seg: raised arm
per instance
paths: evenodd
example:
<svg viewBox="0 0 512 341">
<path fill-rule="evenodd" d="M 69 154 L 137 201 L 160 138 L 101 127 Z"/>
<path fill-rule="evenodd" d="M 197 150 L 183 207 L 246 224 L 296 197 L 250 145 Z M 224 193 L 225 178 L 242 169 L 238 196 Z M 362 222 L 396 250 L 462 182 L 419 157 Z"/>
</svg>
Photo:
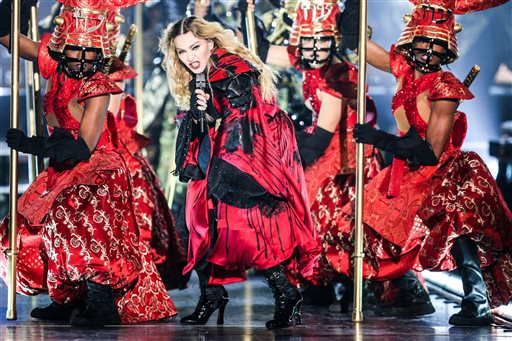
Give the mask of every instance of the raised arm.
<svg viewBox="0 0 512 341">
<path fill-rule="evenodd" d="M 34 41 L 23 35 L 19 35 L 20 47 L 19 53 L 21 58 L 31 61 L 36 61 L 37 59 L 39 47 L 40 43 Z M 11 47 L 10 46 L 10 35 L 7 35 L 0 38 L 0 43 L 7 48 Z"/>
<path fill-rule="evenodd" d="M 270 45 L 268 50 L 268 54 L 265 61 L 263 62 L 273 65 L 283 67 L 288 67 L 292 66 L 289 58 L 288 55 L 287 47 L 286 46 L 276 45 Z"/>
<path fill-rule="evenodd" d="M 367 46 L 367 63 L 368 63 L 378 69 L 386 72 L 391 73 L 390 59 L 389 52 L 379 45 L 373 41 L 369 39 Z"/>
<path fill-rule="evenodd" d="M 28 30 L 30 14 L 30 8 L 37 5 L 37 0 L 22 0 L 20 8 L 20 56 L 25 59 L 31 61 L 36 61 L 39 47 L 39 43 L 31 40 L 24 35 Z M 11 0 L 0 0 L 0 43 L 8 49 L 10 46 L 11 18 Z"/>
</svg>

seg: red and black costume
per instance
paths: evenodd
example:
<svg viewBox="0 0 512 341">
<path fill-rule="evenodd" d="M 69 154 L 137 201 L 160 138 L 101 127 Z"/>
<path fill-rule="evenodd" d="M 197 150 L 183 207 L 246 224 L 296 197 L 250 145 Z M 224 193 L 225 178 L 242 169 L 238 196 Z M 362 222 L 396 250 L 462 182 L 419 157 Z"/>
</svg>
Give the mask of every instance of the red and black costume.
<svg viewBox="0 0 512 341">
<path fill-rule="evenodd" d="M 188 280 L 188 276 L 182 274 L 186 261 L 186 255 L 176 228 L 175 221 L 170 210 L 163 190 L 156 174 L 151 166 L 140 151 L 150 143 L 149 139 L 135 130 L 138 120 L 135 98 L 131 95 L 123 93 L 120 105 L 120 109 L 116 116 L 116 122 L 119 139 L 119 150 L 126 162 L 131 177 L 132 203 L 141 238 L 147 243 L 153 260 L 157 267 L 167 289 L 184 288 Z M 134 69 L 122 62 L 118 57 L 114 57 L 109 72 L 109 78 L 116 82 L 135 78 L 137 74 Z"/>
<path fill-rule="evenodd" d="M 102 134 L 95 148 L 87 158 L 80 161 L 57 161 L 59 156 L 50 159 L 50 167 L 40 174 L 20 198 L 18 206 L 18 292 L 31 295 L 47 291 L 53 302 L 50 307 L 33 309 L 45 313 L 44 319 L 61 319 L 82 325 L 102 325 L 106 323 L 134 323 L 171 317 L 176 314 L 176 309 L 166 290 L 145 243 L 141 239 L 133 211 L 129 173 L 123 158 L 118 151 L 118 137 L 113 115 L 107 112 Z M 63 63 L 51 58 L 67 47 L 81 41 L 88 47 L 103 50 L 103 41 L 106 23 L 103 8 L 76 8 L 74 2 L 69 1 L 62 8 L 58 25 L 53 35 L 45 35 L 40 43 L 38 62 L 42 76 L 48 80 L 48 89 L 44 99 L 44 112 L 46 116 L 52 115 L 59 123 L 46 143 L 46 149 L 50 149 L 54 134 L 69 135 L 72 141 L 82 139 L 77 135 L 82 123 L 72 116 L 71 109 L 84 108 L 84 101 L 93 97 L 121 93 L 120 89 L 103 73 L 95 72 L 89 78 L 77 74 L 86 71 L 82 68 L 73 77 L 62 69 Z M 118 317 L 111 317 L 105 307 L 92 307 L 93 302 L 112 302 L 114 311 L 118 311 Z M 3 249 L 8 247 L 7 231 L 8 221 L 7 217 L 0 227 Z M 81 310 L 76 316 L 70 316 L 71 310 L 64 309 L 81 300 L 86 300 L 86 307 L 75 306 Z M 101 322 L 101 316 L 87 315 L 91 308 L 105 312 L 105 320 Z M 0 265 L 2 277 L 6 278 L 6 261 L 3 251 Z M 85 17 L 75 18 L 72 13 L 81 10 Z M 56 308 L 62 315 L 52 316 Z"/>
<path fill-rule="evenodd" d="M 190 231 L 189 244 L 189 262 L 184 271 L 190 271 L 204 260 L 212 264 L 209 284 L 227 284 L 245 279 L 245 272 L 248 268 L 265 269 L 287 262 L 287 266 L 294 269 L 307 278 L 315 272 L 319 253 L 319 249 L 309 213 L 302 170 L 295 141 L 293 126 L 286 114 L 278 108 L 274 100 L 267 102 L 262 101 L 260 86 L 257 82 L 258 72 L 254 67 L 238 56 L 217 48 L 211 56 L 212 66 L 209 71 L 214 107 L 208 112 L 216 119 L 204 136 L 200 135 L 189 114 L 183 119 L 178 136 L 177 169 L 181 180 L 190 180 L 186 203 L 186 222 Z M 265 205 L 275 205 L 272 214 L 263 214 Z"/>
</svg>

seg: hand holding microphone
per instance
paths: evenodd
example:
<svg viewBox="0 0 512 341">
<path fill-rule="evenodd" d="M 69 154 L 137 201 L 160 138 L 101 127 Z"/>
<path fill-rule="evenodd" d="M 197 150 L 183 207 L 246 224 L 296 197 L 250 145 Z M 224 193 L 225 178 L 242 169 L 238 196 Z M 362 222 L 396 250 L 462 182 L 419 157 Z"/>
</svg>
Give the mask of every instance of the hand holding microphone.
<svg viewBox="0 0 512 341">
<path fill-rule="evenodd" d="M 201 73 L 196 75 L 195 85 L 195 89 L 194 93 L 196 98 L 196 103 L 194 103 L 197 110 L 197 119 L 200 130 L 200 133 L 205 133 L 207 130 L 207 125 L 205 111 L 208 105 L 208 101 L 210 98 L 209 94 L 205 93 L 206 85 L 206 77 L 204 73 Z"/>
</svg>

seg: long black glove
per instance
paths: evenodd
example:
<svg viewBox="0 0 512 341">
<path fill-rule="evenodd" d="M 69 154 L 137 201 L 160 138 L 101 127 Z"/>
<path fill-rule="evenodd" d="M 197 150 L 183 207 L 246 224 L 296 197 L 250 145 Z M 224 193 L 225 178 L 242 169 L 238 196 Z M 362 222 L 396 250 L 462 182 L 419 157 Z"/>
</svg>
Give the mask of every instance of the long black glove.
<svg viewBox="0 0 512 341">
<path fill-rule="evenodd" d="M 345 0 L 345 8 L 343 12 L 337 17 L 337 26 L 342 36 L 342 45 L 347 48 L 351 50 L 355 50 L 358 46 L 359 40 L 359 6 L 360 0 Z"/>
<path fill-rule="evenodd" d="M 11 148 L 24 153 L 29 154 L 35 155 L 41 157 L 46 156 L 45 147 L 45 142 L 48 138 L 35 136 L 27 137 L 24 132 L 18 129 L 11 129 L 13 128 L 7 130 L 6 137 L 7 145 Z"/>
<path fill-rule="evenodd" d="M 265 64 L 270 46 L 270 42 L 266 39 L 267 33 L 263 25 L 262 21 L 255 17 L 256 29 L 256 35 L 258 55 Z M 248 7 L 247 0 L 239 0 L 238 6 L 241 16 L 241 30 L 244 37 L 244 44 L 248 47 L 247 27 L 245 18 Z"/>
<path fill-rule="evenodd" d="M 325 152 L 331 141 L 334 134 L 323 129 L 317 126 L 314 133 L 310 134 L 302 131 L 296 133 L 299 152 L 303 167 L 305 167 L 311 164 L 321 157 Z"/>
<path fill-rule="evenodd" d="M 419 135 L 415 128 L 411 126 L 407 133 L 401 137 L 396 136 L 374 128 L 374 127 L 367 123 L 365 124 L 355 124 L 353 133 L 354 137 L 358 143 L 372 144 L 378 149 L 390 152 L 400 159 L 406 160 L 413 165 L 425 165 L 432 166 L 437 164 L 438 160 L 430 144 Z"/>
<path fill-rule="evenodd" d="M 33 136 L 28 138 L 22 130 L 10 128 L 7 132 L 6 139 L 9 147 L 18 151 L 42 157 L 47 157 L 58 162 L 69 161 L 82 161 L 90 159 L 91 153 L 85 141 L 79 136 L 76 140 L 73 135 L 64 129 L 60 128 L 55 128 L 50 138 Z"/>
<path fill-rule="evenodd" d="M 11 30 L 11 10 L 12 0 L 2 0 L 0 3 L 0 37 L 2 37 L 10 34 Z M 37 0 L 22 0 L 20 6 L 20 33 L 25 35 L 28 33 L 30 16 L 30 7 L 37 5 Z"/>
</svg>

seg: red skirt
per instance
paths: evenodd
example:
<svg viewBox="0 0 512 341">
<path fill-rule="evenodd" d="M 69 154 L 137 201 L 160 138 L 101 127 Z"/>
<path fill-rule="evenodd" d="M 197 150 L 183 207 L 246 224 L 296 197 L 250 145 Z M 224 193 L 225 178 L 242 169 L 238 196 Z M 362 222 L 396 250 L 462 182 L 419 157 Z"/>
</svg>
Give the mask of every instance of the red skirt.
<svg viewBox="0 0 512 341">
<path fill-rule="evenodd" d="M 186 204 L 187 213 L 186 218 L 190 233 L 188 255 L 189 262 L 184 271 L 189 271 L 206 256 L 206 260 L 212 264 L 210 284 L 226 284 L 246 280 L 245 271 L 250 268 L 263 270 L 286 262 L 287 268 L 292 271 L 300 273 L 303 277 L 308 278 L 314 275 L 317 267 L 320 250 L 316 238 L 316 233 L 312 230 L 310 225 L 304 223 L 305 217 L 297 216 L 291 205 L 286 203 L 281 213 L 273 215 L 269 218 L 263 216 L 257 206 L 247 209 L 242 209 L 219 202 L 215 207 L 211 200 L 207 200 L 207 180 L 199 180 L 190 182 L 188 190 Z M 212 245 L 212 233 L 217 233 L 216 242 Z M 214 232 L 209 224 L 215 220 Z M 217 215 L 212 216 L 212 212 Z"/>
<path fill-rule="evenodd" d="M 148 144 L 149 140 L 124 124 L 124 120 L 117 122 L 120 142 L 119 150 L 126 162 L 130 175 L 131 181 L 132 203 L 137 225 L 142 239 L 147 245 L 153 261 L 156 265 L 168 290 L 185 288 L 188 281 L 189 276 L 182 273 L 187 262 L 184 248 L 180 237 L 177 231 L 175 221 L 169 208 L 168 203 L 157 176 L 151 166 L 139 150 Z"/>
<path fill-rule="evenodd" d="M 79 163 L 71 168 L 52 168 L 40 174 L 18 201 L 18 245 L 20 253 L 18 260 L 18 292 L 31 295 L 47 291 L 51 299 L 59 303 L 69 302 L 85 295 L 84 281 L 89 280 L 112 287 L 115 291 L 118 307 L 123 323 L 133 323 L 166 318 L 176 315 L 176 310 L 151 259 L 145 243 L 141 241 L 132 210 L 127 171 L 122 157 L 107 145 L 97 149 L 89 161 Z M 8 248 L 8 217 L 0 226 L 0 233 L 3 249 Z M 2 277 L 6 278 L 7 260 L 2 251 L 0 258 L 0 270 Z"/>
<path fill-rule="evenodd" d="M 493 177 L 479 156 L 472 152 L 453 151 L 444 155 L 436 167 L 421 167 L 415 171 L 405 167 L 397 196 L 389 197 L 381 185 L 389 180 L 391 166 L 384 170 L 365 187 L 364 218 L 364 240 L 365 256 L 363 268 L 365 277 L 380 280 L 387 280 L 401 275 L 411 268 L 420 271 L 425 270 L 453 270 L 456 266 L 450 251 L 454 240 L 465 234 L 477 244 L 478 252 L 492 307 L 509 303 L 512 298 L 512 216 Z M 351 209 L 350 204 L 344 207 L 334 228 L 326 239 L 328 261 L 338 271 L 348 275 L 352 274 L 353 232 L 353 221 L 350 214 Z"/>
</svg>

